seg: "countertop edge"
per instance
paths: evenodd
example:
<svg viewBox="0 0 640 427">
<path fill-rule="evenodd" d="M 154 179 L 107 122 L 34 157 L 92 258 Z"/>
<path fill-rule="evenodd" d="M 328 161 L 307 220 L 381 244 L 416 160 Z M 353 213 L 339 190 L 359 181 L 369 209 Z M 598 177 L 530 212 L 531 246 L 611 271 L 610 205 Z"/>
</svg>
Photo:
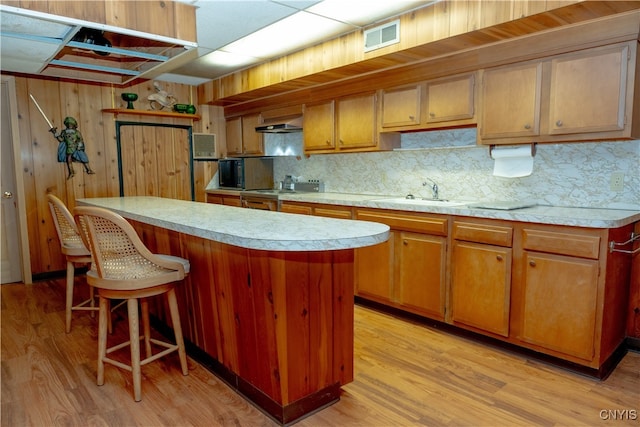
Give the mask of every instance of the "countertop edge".
<svg viewBox="0 0 640 427">
<path fill-rule="evenodd" d="M 579 207 L 562 207 L 538 205 L 532 207 L 512 210 L 505 210 L 478 208 L 472 208 L 468 206 L 429 206 L 411 205 L 382 201 L 393 196 L 335 193 L 328 193 L 308 193 L 280 194 L 280 200 L 284 202 L 299 202 L 348 206 L 360 208 L 371 208 L 461 216 L 534 223 L 592 228 L 619 228 L 640 221 L 640 211 L 630 210 Z"/>
<path fill-rule="evenodd" d="M 108 198 L 76 199 L 79 205 L 102 207 L 116 212 L 125 218 L 210 240 L 250 249 L 274 251 L 318 251 L 352 249 L 375 245 L 386 241 L 389 237 L 389 226 L 373 222 L 324 218 L 309 216 L 299 216 L 297 224 L 286 232 L 278 231 L 278 226 L 291 225 L 290 214 L 275 212 L 266 212 L 212 204 L 154 197 L 114 197 Z M 228 224 L 224 222 L 225 214 L 229 217 Z M 212 224 L 206 221 L 211 218 L 215 219 Z M 265 227 L 265 222 L 273 228 Z M 339 228 L 344 223 L 345 229 Z"/>
</svg>

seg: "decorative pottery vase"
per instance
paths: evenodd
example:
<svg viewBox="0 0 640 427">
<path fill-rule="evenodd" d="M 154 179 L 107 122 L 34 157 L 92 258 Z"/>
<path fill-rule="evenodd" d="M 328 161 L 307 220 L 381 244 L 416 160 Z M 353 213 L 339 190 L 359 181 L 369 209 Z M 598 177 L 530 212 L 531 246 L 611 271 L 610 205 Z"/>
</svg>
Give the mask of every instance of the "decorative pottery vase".
<svg viewBox="0 0 640 427">
<path fill-rule="evenodd" d="M 137 100 L 138 99 L 138 95 L 134 93 L 123 93 L 122 92 L 121 97 L 126 103 L 127 101 L 127 109 L 134 109 L 133 102 Z"/>
</svg>

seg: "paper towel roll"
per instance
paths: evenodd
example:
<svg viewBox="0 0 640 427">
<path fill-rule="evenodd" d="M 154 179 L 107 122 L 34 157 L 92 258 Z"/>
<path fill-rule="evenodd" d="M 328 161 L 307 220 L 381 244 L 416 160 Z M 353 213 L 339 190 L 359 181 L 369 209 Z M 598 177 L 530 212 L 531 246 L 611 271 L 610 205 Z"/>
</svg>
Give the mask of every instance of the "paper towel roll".
<svg viewBox="0 0 640 427">
<path fill-rule="evenodd" d="M 491 156 L 495 161 L 493 175 L 503 177 L 522 177 L 531 175 L 533 167 L 533 154 L 531 145 L 525 145 L 514 147 L 494 147 L 491 151 Z"/>
</svg>

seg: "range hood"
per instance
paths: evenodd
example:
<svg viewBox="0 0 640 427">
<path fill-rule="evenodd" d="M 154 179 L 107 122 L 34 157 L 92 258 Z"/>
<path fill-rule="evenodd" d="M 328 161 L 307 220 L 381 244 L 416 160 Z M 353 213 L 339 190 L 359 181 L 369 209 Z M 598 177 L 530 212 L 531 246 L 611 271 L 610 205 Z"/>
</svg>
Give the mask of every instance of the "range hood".
<svg viewBox="0 0 640 427">
<path fill-rule="evenodd" d="M 256 132 L 263 133 L 287 133 L 300 132 L 303 130 L 302 125 L 302 116 L 296 117 L 274 121 L 266 122 L 259 126 L 255 128 Z"/>
</svg>

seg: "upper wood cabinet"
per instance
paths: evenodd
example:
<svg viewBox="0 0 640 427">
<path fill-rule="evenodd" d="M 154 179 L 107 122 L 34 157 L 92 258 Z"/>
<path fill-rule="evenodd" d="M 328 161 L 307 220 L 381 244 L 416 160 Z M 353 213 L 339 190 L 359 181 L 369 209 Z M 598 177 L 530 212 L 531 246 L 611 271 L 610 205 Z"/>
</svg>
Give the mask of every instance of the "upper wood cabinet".
<svg viewBox="0 0 640 427">
<path fill-rule="evenodd" d="M 627 90 L 627 79 L 629 56 L 629 45 L 618 45 L 612 47 L 577 53 L 556 58 L 551 61 L 551 82 L 548 124 L 548 132 L 553 135 L 593 132 L 623 131 L 625 124 L 625 113 Z"/>
<path fill-rule="evenodd" d="M 504 144 L 542 142 L 562 142 L 622 139 L 632 139 L 640 136 L 638 112 L 634 110 L 634 101 L 639 95 L 633 92 L 637 67 L 637 42 L 629 42 L 574 52 L 543 60 L 485 70 L 482 79 L 482 112 L 479 127 L 480 142 L 486 144 Z"/>
<path fill-rule="evenodd" d="M 304 147 L 305 151 L 330 150 L 334 150 L 336 146 L 335 143 L 335 102 L 333 100 L 317 104 L 308 104 L 304 106 L 303 121 L 303 129 Z"/>
<path fill-rule="evenodd" d="M 394 133 L 379 135 L 377 128 L 377 93 L 369 93 L 305 105 L 303 122 L 304 134 L 304 150 L 308 153 L 328 153 L 358 151 L 362 152 L 367 151 L 389 150 L 399 146 L 400 140 L 400 134 Z"/>
<path fill-rule="evenodd" d="M 348 149 L 367 148 L 376 146 L 376 93 L 360 95 L 338 99 L 336 103 L 336 133 L 339 150 Z"/>
<path fill-rule="evenodd" d="M 440 126 L 445 122 L 452 124 L 474 118 L 475 108 L 475 73 L 440 79 L 426 82 L 426 111 L 427 113 L 426 122 L 430 124 L 438 123 Z"/>
<path fill-rule="evenodd" d="M 262 122 L 261 114 L 252 114 L 244 116 L 234 117 L 226 120 L 226 129 L 227 155 L 244 155 L 248 154 L 253 155 L 259 155 L 264 154 L 263 135 L 255 131 L 255 127 L 259 126 Z"/>
<path fill-rule="evenodd" d="M 528 63 L 521 65 L 485 70 L 482 79 L 482 112 L 479 127 L 479 133 L 482 140 L 518 137 L 525 137 L 529 138 L 539 135 L 540 129 L 540 103 L 542 88 L 542 63 Z"/>
<path fill-rule="evenodd" d="M 424 97 L 424 85 L 420 84 L 410 86 L 386 90 L 382 90 L 381 113 L 381 124 L 382 128 L 390 128 L 402 126 L 417 125 L 421 123 L 421 102 Z"/>
<path fill-rule="evenodd" d="M 433 80 L 395 88 L 381 90 L 381 103 L 379 111 L 381 131 L 401 131 L 420 130 L 475 124 L 475 73 L 471 73 Z"/>
</svg>

